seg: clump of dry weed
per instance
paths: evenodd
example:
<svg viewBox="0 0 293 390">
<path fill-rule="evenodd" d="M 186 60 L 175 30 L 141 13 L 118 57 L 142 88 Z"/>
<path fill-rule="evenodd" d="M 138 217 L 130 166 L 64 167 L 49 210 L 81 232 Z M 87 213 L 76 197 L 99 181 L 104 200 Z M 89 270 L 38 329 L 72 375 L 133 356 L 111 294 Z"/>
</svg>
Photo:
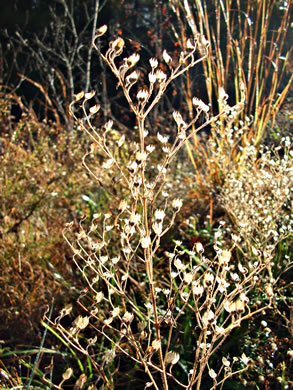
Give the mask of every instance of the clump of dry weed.
<svg viewBox="0 0 293 390">
<path fill-rule="evenodd" d="M 162 97 L 171 81 L 202 61 L 206 57 L 209 44 L 203 36 L 197 35 L 187 42 L 187 47 L 176 62 L 165 50 L 162 59 L 168 68 L 168 72 L 161 71 L 159 59 L 151 58 L 148 81 L 143 80 L 137 67 L 140 57 L 136 53 L 118 60 L 123 53 L 125 42 L 121 37 L 111 42 L 105 55 L 94 45 L 115 76 L 132 111 L 136 116 L 139 141 L 128 155 L 126 162 L 119 151 L 128 140 L 123 134 L 114 145 L 110 133 L 114 122 L 108 121 L 100 130 L 93 125 L 93 117 L 99 110 L 100 106 L 89 104 L 95 92 L 77 94 L 75 101 L 70 105 L 72 115 L 93 141 L 83 160 L 83 164 L 96 181 L 100 183 L 94 167 L 87 162 L 97 155 L 102 156 L 102 168 L 114 183 L 119 178 L 130 191 L 125 198 L 122 193 L 120 199 L 108 213 L 95 213 L 90 227 L 84 225 L 84 218 L 80 223 L 80 229 L 73 241 L 70 232 L 73 223 L 68 223 L 63 234 L 74 252 L 74 261 L 87 285 L 77 301 L 84 311 L 74 319 L 68 329 L 63 320 L 72 313 L 72 305 L 66 306 L 55 321 L 50 321 L 51 325 L 56 327 L 65 341 L 89 358 L 96 369 L 103 388 L 114 388 L 115 374 L 121 360 L 131 363 L 146 373 L 145 387 L 163 388 L 167 389 L 175 385 L 187 389 L 199 389 L 204 378 L 209 378 L 212 389 L 223 385 L 224 381 L 247 368 L 249 358 L 243 354 L 241 358 L 224 356 L 218 370 L 208 365 L 211 358 L 235 328 L 264 309 L 270 307 L 274 293 L 270 282 L 262 288 L 266 297 L 261 308 L 250 303 L 250 295 L 256 284 L 258 277 L 267 267 L 266 258 L 260 253 L 257 261 L 246 266 L 241 263 L 231 266 L 233 246 L 227 250 L 215 246 L 216 256 L 213 260 L 205 257 L 203 246 L 198 242 L 187 257 L 180 247 L 181 243 L 176 241 L 173 249 L 159 256 L 161 240 L 176 222 L 176 218 L 183 204 L 182 200 L 173 195 L 172 189 L 166 190 L 167 176 L 174 158 L 185 143 L 197 132 L 209 125 L 216 126 L 220 115 L 228 126 L 242 109 L 244 102 L 244 85 L 240 87 L 243 99 L 235 106 L 230 107 L 227 102 L 228 97 L 224 90 L 220 94 L 223 110 L 216 117 L 209 114 L 209 106 L 197 98 L 193 98 L 194 118 L 187 123 L 178 111 L 172 112 L 177 135 L 172 143 L 168 145 L 168 136 L 157 131 L 157 139 L 163 156 L 156 166 L 149 166 L 150 157 L 156 148 L 145 127 L 146 118 Z M 190 332 L 194 338 L 193 351 L 185 351 L 177 340 L 183 330 L 182 325 L 188 316 L 195 318 Z M 192 356 L 187 372 L 179 365 L 185 352 Z M 77 102 L 83 112 L 85 119 L 77 119 L 75 113 Z M 158 260 L 166 264 L 163 276 L 158 271 Z M 97 358 L 97 339 L 102 340 L 103 348 Z M 107 31 L 104 25 L 98 31 L 95 41 Z"/>
</svg>

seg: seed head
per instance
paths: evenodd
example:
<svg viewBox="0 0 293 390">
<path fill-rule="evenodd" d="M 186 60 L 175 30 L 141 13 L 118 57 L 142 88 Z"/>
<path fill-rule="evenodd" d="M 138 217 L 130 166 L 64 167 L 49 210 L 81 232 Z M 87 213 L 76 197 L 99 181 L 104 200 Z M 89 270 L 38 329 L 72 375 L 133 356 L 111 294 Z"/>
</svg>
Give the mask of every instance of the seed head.
<svg viewBox="0 0 293 390">
<path fill-rule="evenodd" d="M 130 57 L 127 58 L 127 63 L 129 67 L 133 67 L 138 62 L 140 58 L 140 55 L 137 53 L 132 54 Z"/>
<path fill-rule="evenodd" d="M 162 233 L 163 227 L 162 223 L 161 222 L 157 222 L 152 225 L 154 233 L 157 235 L 160 235 Z"/>
<path fill-rule="evenodd" d="M 115 51 L 115 53 L 117 56 L 121 54 L 123 50 L 125 44 L 124 40 L 120 37 L 118 37 L 118 38 L 110 43 L 110 47 Z"/>
<path fill-rule="evenodd" d="M 155 149 L 155 146 L 153 145 L 147 145 L 146 149 L 148 153 L 152 153 Z"/>
<path fill-rule="evenodd" d="M 199 109 L 206 113 L 209 111 L 209 106 L 205 104 L 202 100 L 195 97 L 194 97 L 192 101 L 194 106 Z"/>
<path fill-rule="evenodd" d="M 219 256 L 218 258 L 219 262 L 220 265 L 224 265 L 227 266 L 231 258 L 231 252 L 227 250 L 222 250 L 222 251 Z"/>
<path fill-rule="evenodd" d="M 182 127 L 182 126 L 186 125 L 182 118 L 181 114 L 177 111 L 174 111 L 173 113 L 173 117 L 176 122 L 176 123 L 178 127 Z"/>
<path fill-rule="evenodd" d="M 128 169 L 130 173 L 132 173 L 136 172 L 138 166 L 136 162 L 134 161 L 133 161 L 127 165 L 127 169 Z"/>
<path fill-rule="evenodd" d="M 117 307 L 113 309 L 112 313 L 112 317 L 114 318 L 118 316 L 120 312 L 120 308 L 118 307 Z"/>
<path fill-rule="evenodd" d="M 112 264 L 114 264 L 114 265 L 118 263 L 120 261 L 120 257 L 118 256 L 114 257 L 111 259 Z"/>
<path fill-rule="evenodd" d="M 202 295 L 204 290 L 202 286 L 197 282 L 193 282 L 192 287 L 192 291 L 194 295 L 196 298 L 200 298 Z"/>
<path fill-rule="evenodd" d="M 146 161 L 147 157 L 147 153 L 145 152 L 141 152 L 139 150 L 136 154 L 136 160 L 137 164 L 139 164 L 144 161 Z"/>
<path fill-rule="evenodd" d="M 141 89 L 143 90 L 139 90 L 137 94 L 137 98 L 140 103 L 145 103 L 147 100 L 149 95 L 147 90 L 145 89 Z"/>
<path fill-rule="evenodd" d="M 122 319 L 126 322 L 131 322 L 133 320 L 134 316 L 132 313 L 126 311 L 125 314 L 124 314 Z"/>
<path fill-rule="evenodd" d="M 215 318 L 213 311 L 209 310 L 210 311 L 205 312 L 203 316 L 202 317 L 202 322 L 204 326 L 208 326 L 207 325 L 212 323 L 214 320 L 214 316 Z"/>
<path fill-rule="evenodd" d="M 274 294 L 273 289 L 271 284 L 267 284 L 265 287 L 265 291 L 268 297 L 271 298 L 275 295 Z"/>
<path fill-rule="evenodd" d="M 109 120 L 109 122 L 108 120 L 104 126 L 106 132 L 112 129 L 113 124 L 113 120 Z"/>
<path fill-rule="evenodd" d="M 166 50 L 164 50 L 163 53 L 163 58 L 166 63 L 167 64 L 169 65 L 172 61 L 172 59 L 170 55 L 168 54 Z"/>
<path fill-rule="evenodd" d="M 177 258 L 176 260 L 175 258 L 174 265 L 178 270 L 182 270 L 184 269 L 184 265 L 181 260 Z"/>
<path fill-rule="evenodd" d="M 128 75 L 125 80 L 126 80 L 126 84 L 130 84 L 136 82 L 138 79 L 139 75 L 137 71 L 134 71 Z"/>
<path fill-rule="evenodd" d="M 177 198 L 173 200 L 172 203 L 172 207 L 175 209 L 179 210 L 182 206 L 183 203 L 182 200 L 181 200 Z"/>
<path fill-rule="evenodd" d="M 155 212 L 154 216 L 156 220 L 162 221 L 164 219 L 165 215 L 165 214 L 164 210 L 159 209 L 158 208 Z"/>
<path fill-rule="evenodd" d="M 149 61 L 152 68 L 155 69 L 158 65 L 158 60 L 155 58 L 151 58 Z"/>
<path fill-rule="evenodd" d="M 155 351 L 159 350 L 159 349 L 161 346 L 161 341 L 156 339 L 152 341 L 152 347 Z"/>
<path fill-rule="evenodd" d="M 145 249 L 149 247 L 151 243 L 151 240 L 149 236 L 146 236 L 142 238 L 140 242 L 141 242 L 141 245 L 143 249 Z"/>
<path fill-rule="evenodd" d="M 206 287 L 210 287 L 213 283 L 214 279 L 214 275 L 211 273 L 209 272 L 205 274 L 204 279 L 204 284 Z"/>
<path fill-rule="evenodd" d="M 195 50 L 196 47 L 194 43 L 191 39 L 188 39 L 186 43 L 186 47 L 188 51 L 192 51 Z"/>
<path fill-rule="evenodd" d="M 245 312 L 245 301 L 244 303 L 241 299 L 237 299 L 236 303 L 235 301 L 235 306 L 237 314 L 241 314 L 241 313 Z"/>
<path fill-rule="evenodd" d="M 136 225 L 140 222 L 141 216 L 138 214 L 132 213 L 130 216 L 130 220 L 129 218 L 130 224 Z"/>
<path fill-rule="evenodd" d="M 241 263 L 238 263 L 238 268 L 240 272 L 240 273 L 244 274 L 244 275 L 248 273 L 248 269 L 245 267 L 243 267 Z"/>
<path fill-rule="evenodd" d="M 217 376 L 216 372 L 212 369 L 210 369 L 209 372 L 209 376 L 213 379 L 215 379 Z"/>
<path fill-rule="evenodd" d="M 148 78 L 149 76 L 149 80 L 151 84 L 155 83 L 157 79 L 156 75 L 153 73 L 149 73 Z"/>
<path fill-rule="evenodd" d="M 193 278 L 193 274 L 191 273 L 187 273 L 184 275 L 184 279 L 185 283 L 190 284 L 192 282 Z"/>
<path fill-rule="evenodd" d="M 250 359 L 243 353 L 242 353 L 241 357 L 241 361 L 246 365 L 247 365 Z"/>
<path fill-rule="evenodd" d="M 162 83 L 166 80 L 167 76 L 162 70 L 158 70 L 156 73 L 156 77 L 158 81 L 161 84 Z"/>
<path fill-rule="evenodd" d="M 109 159 L 105 161 L 102 166 L 103 166 L 103 168 L 107 169 L 111 167 L 113 165 L 114 161 L 113 159 Z"/>
<path fill-rule="evenodd" d="M 158 140 L 162 143 L 165 144 L 167 143 L 169 138 L 170 137 L 166 136 L 161 135 L 158 131 L 157 136 Z"/>
<path fill-rule="evenodd" d="M 167 365 L 169 363 L 173 365 L 174 365 L 179 361 L 180 357 L 179 353 L 173 352 L 174 351 L 169 351 L 166 356 L 166 357 L 165 361 Z"/>
<path fill-rule="evenodd" d="M 107 30 L 107 25 L 104 25 L 99 28 L 98 29 L 96 35 L 96 37 L 99 37 L 105 34 Z"/>
<path fill-rule="evenodd" d="M 206 48 L 210 46 L 208 45 L 210 45 L 208 40 L 206 39 L 204 35 L 201 35 L 201 42 L 202 46 Z"/>
<path fill-rule="evenodd" d="M 230 362 L 226 357 L 222 357 L 222 362 L 225 367 L 229 367 L 231 363 Z"/>
<path fill-rule="evenodd" d="M 197 242 L 195 246 L 196 251 L 198 254 L 202 254 L 204 252 L 204 248 L 202 244 L 199 242 Z"/>
<path fill-rule="evenodd" d="M 62 377 L 65 381 L 66 380 L 70 379 L 73 374 L 73 370 L 72 368 L 68 368 L 62 375 Z"/>
<path fill-rule="evenodd" d="M 84 98 L 85 96 L 85 100 L 89 100 L 90 99 L 94 96 L 96 92 L 94 91 L 90 91 L 92 92 L 85 93 Z"/>
<path fill-rule="evenodd" d="M 85 329 L 88 326 L 89 322 L 89 318 L 87 315 L 86 317 L 82 317 L 80 314 L 74 321 L 73 323 L 77 328 L 83 330 L 81 329 Z"/>
</svg>

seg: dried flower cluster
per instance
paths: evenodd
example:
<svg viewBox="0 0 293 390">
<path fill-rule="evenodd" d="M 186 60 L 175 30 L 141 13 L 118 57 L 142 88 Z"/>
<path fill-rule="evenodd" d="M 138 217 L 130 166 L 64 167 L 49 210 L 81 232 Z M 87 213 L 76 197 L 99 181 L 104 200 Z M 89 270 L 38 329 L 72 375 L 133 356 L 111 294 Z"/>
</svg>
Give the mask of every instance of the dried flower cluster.
<svg viewBox="0 0 293 390">
<path fill-rule="evenodd" d="M 257 153 L 255 146 L 249 145 L 243 151 L 242 157 L 245 158 L 245 165 L 242 160 L 226 177 L 225 184 L 222 189 L 220 197 L 220 202 L 227 211 L 233 220 L 234 225 L 238 228 L 238 233 L 243 241 L 247 243 L 249 250 L 252 246 L 258 250 L 263 250 L 270 253 L 277 244 L 286 237 L 293 234 L 293 226 L 292 209 L 293 201 L 292 194 L 293 180 L 292 157 L 292 144 L 290 138 L 285 137 L 278 149 L 273 151 L 262 149 Z M 277 151 L 281 149 L 284 154 L 281 158 Z"/>
</svg>

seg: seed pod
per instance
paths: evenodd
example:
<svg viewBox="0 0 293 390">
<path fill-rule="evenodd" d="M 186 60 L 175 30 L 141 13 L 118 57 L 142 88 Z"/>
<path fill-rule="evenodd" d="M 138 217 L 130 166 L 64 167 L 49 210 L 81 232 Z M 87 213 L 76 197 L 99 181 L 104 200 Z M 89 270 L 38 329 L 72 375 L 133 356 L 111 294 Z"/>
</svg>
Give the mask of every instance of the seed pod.
<svg viewBox="0 0 293 390">
<path fill-rule="evenodd" d="M 96 38 L 97 38 L 105 34 L 107 30 L 107 25 L 104 25 L 99 28 L 98 29 L 96 34 Z"/>
<path fill-rule="evenodd" d="M 123 39 L 119 37 L 120 38 L 118 38 L 110 43 L 110 47 L 115 51 L 116 56 L 122 54 L 125 43 Z"/>
</svg>

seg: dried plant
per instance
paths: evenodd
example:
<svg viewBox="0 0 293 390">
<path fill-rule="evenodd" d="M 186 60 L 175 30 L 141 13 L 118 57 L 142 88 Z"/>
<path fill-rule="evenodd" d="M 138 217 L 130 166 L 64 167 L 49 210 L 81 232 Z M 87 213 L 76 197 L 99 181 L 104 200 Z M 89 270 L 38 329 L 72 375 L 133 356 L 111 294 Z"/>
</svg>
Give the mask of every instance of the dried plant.
<svg viewBox="0 0 293 390">
<path fill-rule="evenodd" d="M 292 157 L 292 144 L 289 136 L 284 138 L 281 145 L 274 150 L 267 149 L 263 147 L 258 154 L 255 147 L 251 145 L 246 147 L 243 151 L 243 158 L 239 161 L 239 166 L 234 168 L 226 177 L 226 181 L 222 188 L 220 196 L 220 201 L 230 216 L 241 237 L 246 243 L 249 249 L 253 247 L 258 250 L 265 249 L 271 252 L 278 243 L 293 234 L 292 203 L 292 193 L 291 189 L 293 184 Z M 282 158 L 277 154 L 280 150 L 285 154 Z"/>
<path fill-rule="evenodd" d="M 81 353 L 87 356 L 96 370 L 99 378 L 96 382 L 102 389 L 115 387 L 115 375 L 125 361 L 132 362 L 136 369 L 141 368 L 146 374 L 145 388 L 166 389 L 177 387 L 200 389 L 203 379 L 211 381 L 211 389 L 223 386 L 224 381 L 248 367 L 249 358 L 242 354 L 241 358 L 224 356 L 218 367 L 211 367 L 209 362 L 233 330 L 258 313 L 271 306 L 274 293 L 270 283 L 263 287 L 264 300 L 262 307 L 257 307 L 250 301 L 249 297 L 256 284 L 259 274 L 265 272 L 267 260 L 260 251 L 256 261 L 245 266 L 239 261 L 236 267 L 231 265 L 233 246 L 227 251 L 215 245 L 215 259 L 205 258 L 203 246 L 198 242 L 188 256 L 180 247 L 181 243 L 176 241 L 173 250 L 161 253 L 161 240 L 175 223 L 183 202 L 165 190 L 170 165 L 180 149 L 195 133 L 210 125 L 216 128 L 219 115 L 228 125 L 233 118 L 237 117 L 243 108 L 245 92 L 243 84 L 239 86 L 242 98 L 236 106 L 229 107 L 224 89 L 221 94 L 222 111 L 216 117 L 209 114 L 209 106 L 197 98 L 193 98 L 193 118 L 187 123 L 178 111 L 172 114 L 177 130 L 175 140 L 169 144 L 167 135 L 157 132 L 157 141 L 161 148 L 162 158 L 156 167 L 150 162 L 155 146 L 145 127 L 146 118 L 160 100 L 171 82 L 192 67 L 203 61 L 207 57 L 209 44 L 202 34 L 189 39 L 177 62 L 164 50 L 162 58 L 169 72 L 162 71 L 158 59 L 151 58 L 147 83 L 135 67 L 140 58 L 136 53 L 118 60 L 126 44 L 121 37 L 111 42 L 106 54 L 100 53 L 96 40 L 107 31 L 107 26 L 99 28 L 93 44 L 118 80 L 117 87 L 122 88 L 125 98 L 136 117 L 139 140 L 129 152 L 127 162 L 120 151 L 126 141 L 130 146 L 130 141 L 123 135 L 114 144 L 109 135 L 113 125 L 109 120 L 102 129 L 96 129 L 92 120 L 101 107 L 89 104 L 95 92 L 77 94 L 70 107 L 71 115 L 94 141 L 82 160 L 84 165 L 98 183 L 103 184 L 88 161 L 96 156 L 103 156 L 102 168 L 115 182 L 117 176 L 128 190 L 128 195 L 120 198 L 107 214 L 95 214 L 89 228 L 84 227 L 84 218 L 79 224 L 80 230 L 72 241 L 71 222 L 66 227 L 63 234 L 74 252 L 74 261 L 87 285 L 77 301 L 84 311 L 74 319 L 70 328 L 66 327 L 64 318 L 72 314 L 72 305 L 66 306 L 55 321 L 46 320 L 58 330 L 64 340 Z M 188 330 L 194 339 L 192 351 L 185 351 L 179 340 L 184 330 L 182 324 L 187 316 L 191 317 L 192 328 Z M 186 368 L 181 364 L 185 353 L 192 357 Z M 77 119 L 77 102 L 83 113 L 83 119 Z M 73 374 L 67 370 L 64 374 L 62 384 Z M 102 340 L 99 354 L 98 340 Z"/>
<path fill-rule="evenodd" d="M 97 26 L 97 19 L 106 2 L 97 0 L 85 1 L 77 13 L 77 1 L 60 0 L 51 2 L 48 6 L 48 13 L 46 17 L 49 21 L 42 30 L 30 34 L 19 26 L 15 26 L 15 32 L 2 29 L 1 34 L 7 42 L 7 51 L 4 55 L 1 51 L 1 70 L 4 74 L 3 80 L 10 85 L 14 84 L 12 74 L 17 73 L 17 82 L 14 88 L 15 92 L 25 81 L 36 88 L 36 96 L 30 99 L 30 112 L 37 110 L 36 117 L 41 115 L 47 119 L 53 117 L 58 126 L 64 122 L 70 130 L 72 125 L 68 112 L 68 105 L 74 96 L 74 91 L 81 86 L 87 91 L 99 83 L 90 76 L 94 61 L 92 57 L 93 47 L 90 45 L 85 52 L 86 43 L 94 37 Z M 80 20 L 84 20 L 84 26 L 80 28 Z M 102 81 L 105 82 L 105 75 L 101 72 Z M 104 91 L 103 96 L 104 101 L 108 92 Z M 19 99 L 25 101 L 25 93 Z M 13 61 L 9 60 L 11 52 L 13 55 Z M 37 104 L 38 99 L 43 103 Z"/>
<path fill-rule="evenodd" d="M 241 101 L 240 80 L 245 84 L 246 103 L 241 113 L 234 122 L 228 132 L 225 123 L 211 129 L 207 139 L 201 135 L 193 139 L 193 146 L 187 144 L 189 156 L 196 171 L 194 196 L 210 203 L 210 223 L 213 224 L 213 213 L 216 201 L 215 192 L 218 192 L 217 186 L 223 184 L 227 173 L 238 163 L 249 146 L 253 145 L 259 147 L 275 124 L 279 113 L 292 89 L 292 47 L 288 45 L 292 32 L 292 3 L 285 1 L 278 2 L 274 0 L 222 1 L 185 1 L 172 0 L 169 7 L 179 24 L 172 26 L 174 41 L 185 49 L 189 31 L 204 34 L 210 42 L 208 55 L 202 64 L 202 84 L 206 86 L 199 92 L 207 98 L 212 112 L 222 111 L 222 103 L 218 97 L 222 88 L 230 94 L 233 101 Z M 196 81 L 199 76 L 190 70 L 186 75 L 186 83 L 182 87 L 191 116 L 192 114 L 192 92 L 197 88 Z"/>
<path fill-rule="evenodd" d="M 184 20 L 193 33 L 205 34 L 210 42 L 209 54 L 203 64 L 207 94 L 212 107 L 214 102 L 213 97 L 214 90 L 217 96 L 220 88 L 227 89 L 231 78 L 234 79 L 234 91 L 235 101 L 240 100 L 239 79 L 244 81 L 246 88 L 246 104 L 239 119 L 244 119 L 253 115 L 254 119 L 249 132 L 244 136 L 244 141 L 249 141 L 253 138 L 254 144 L 258 145 L 264 138 L 266 128 L 270 123 L 274 124 L 277 115 L 291 87 L 293 79 L 290 69 L 290 59 L 292 55 L 292 48 L 285 45 L 290 35 L 290 24 L 292 20 L 292 4 L 286 1 L 282 2 L 260 0 L 260 1 L 249 0 L 242 4 L 239 0 L 235 2 L 229 0 L 225 2 L 216 0 L 211 2 L 196 1 L 192 4 L 187 0 L 181 2 L 174 1 L 173 7 L 179 20 L 179 25 L 183 25 Z M 184 29 L 180 33 L 181 41 L 185 42 Z M 271 16 L 275 14 L 279 16 L 275 19 Z M 215 104 L 220 106 L 220 101 Z M 179 15 L 183 15 L 183 21 Z"/>
</svg>

